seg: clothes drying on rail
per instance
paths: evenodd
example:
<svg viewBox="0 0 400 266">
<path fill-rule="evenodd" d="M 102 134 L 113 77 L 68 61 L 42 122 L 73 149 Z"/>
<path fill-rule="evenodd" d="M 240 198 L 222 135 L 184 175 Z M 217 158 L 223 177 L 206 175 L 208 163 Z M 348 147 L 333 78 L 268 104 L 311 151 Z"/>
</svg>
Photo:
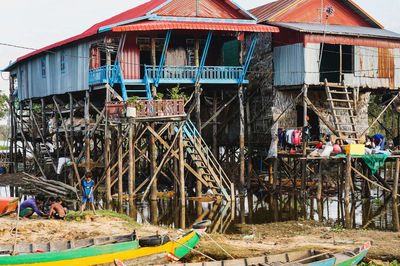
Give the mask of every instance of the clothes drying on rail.
<svg viewBox="0 0 400 266">
<path fill-rule="evenodd" d="M 294 129 L 293 134 L 292 140 L 294 145 L 300 145 L 301 139 L 301 130 L 295 130 Z"/>
</svg>

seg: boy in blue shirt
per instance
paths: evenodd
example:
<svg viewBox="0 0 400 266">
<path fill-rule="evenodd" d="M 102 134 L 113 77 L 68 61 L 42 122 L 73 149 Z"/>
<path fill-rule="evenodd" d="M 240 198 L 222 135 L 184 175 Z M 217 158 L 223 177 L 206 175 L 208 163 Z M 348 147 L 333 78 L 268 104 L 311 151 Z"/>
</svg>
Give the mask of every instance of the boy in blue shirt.
<svg viewBox="0 0 400 266">
<path fill-rule="evenodd" d="M 82 215 L 84 208 L 85 210 L 86 204 L 88 201 L 91 205 L 93 211 L 96 216 L 96 212 L 95 210 L 93 193 L 94 187 L 94 180 L 92 180 L 92 173 L 89 171 L 85 173 L 85 177 L 82 182 L 81 191 L 82 189 L 82 204 L 80 214 Z"/>
</svg>

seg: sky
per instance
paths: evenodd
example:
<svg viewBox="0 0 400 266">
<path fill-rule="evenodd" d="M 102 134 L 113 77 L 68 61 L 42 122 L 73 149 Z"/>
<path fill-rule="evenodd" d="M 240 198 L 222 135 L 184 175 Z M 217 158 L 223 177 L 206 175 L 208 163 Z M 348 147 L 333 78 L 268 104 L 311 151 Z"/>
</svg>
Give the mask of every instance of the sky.
<svg viewBox="0 0 400 266">
<path fill-rule="evenodd" d="M 40 48 L 78 34 L 89 28 L 94 24 L 147 1 L 148 0 L 70 0 L 66 1 L 56 0 L 0 0 L 0 43 L 4 43 L 33 48 Z M 400 0 L 352 0 L 387 29 L 400 33 L 400 22 L 397 18 L 400 7 Z M 0 44 L 0 69 L 5 68 L 10 62 L 21 56 L 30 52 L 29 50 L 5 46 Z M 236 0 L 235 2 L 245 9 L 250 9 L 273 1 L 271 0 Z M 0 91 L 7 92 L 9 87 L 7 73 L 0 73 Z"/>
</svg>

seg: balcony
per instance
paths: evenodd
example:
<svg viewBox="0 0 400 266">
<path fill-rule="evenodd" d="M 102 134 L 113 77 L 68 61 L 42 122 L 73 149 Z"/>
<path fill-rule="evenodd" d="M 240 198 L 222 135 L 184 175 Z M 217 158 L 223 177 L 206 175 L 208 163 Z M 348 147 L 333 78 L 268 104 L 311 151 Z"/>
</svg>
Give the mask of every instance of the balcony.
<svg viewBox="0 0 400 266">
<path fill-rule="evenodd" d="M 90 69 L 89 72 L 89 85 L 96 85 L 101 84 L 110 83 L 114 69 L 115 68 L 114 65 L 107 65 L 96 68 Z"/>
<path fill-rule="evenodd" d="M 203 66 L 200 77 L 199 82 L 205 84 L 217 84 L 215 83 L 224 84 L 235 84 L 239 83 L 243 72 L 243 66 Z M 199 69 L 198 66 L 163 66 L 160 76 L 159 83 L 195 83 L 197 74 Z M 150 83 L 155 83 L 157 77 L 158 71 L 159 66 L 150 66 L 146 65 L 145 70 L 148 79 Z M 244 80 L 243 83 L 248 83 L 248 81 Z"/>
<path fill-rule="evenodd" d="M 203 84 L 239 84 L 243 71 L 243 66 L 204 66 L 202 69 L 199 82 Z M 179 83 L 184 84 L 191 84 L 195 83 L 199 67 L 197 66 L 163 66 L 161 70 L 159 82 L 161 84 L 175 84 Z M 112 83 L 111 81 L 115 67 L 114 65 L 107 65 L 89 70 L 89 85 L 96 85 L 108 83 Z M 144 69 L 148 83 L 155 83 L 157 76 L 159 67 L 146 65 Z M 125 85 L 144 85 L 145 80 L 124 80 Z M 243 83 L 248 83 L 248 81 L 244 79 Z M 114 82 L 119 83 L 119 78 Z"/>
</svg>

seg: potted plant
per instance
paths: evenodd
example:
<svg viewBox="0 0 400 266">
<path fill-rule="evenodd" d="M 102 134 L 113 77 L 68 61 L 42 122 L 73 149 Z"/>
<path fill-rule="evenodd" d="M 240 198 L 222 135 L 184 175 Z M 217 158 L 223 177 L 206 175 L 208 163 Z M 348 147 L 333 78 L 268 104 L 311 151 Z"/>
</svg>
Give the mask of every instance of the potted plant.
<svg viewBox="0 0 400 266">
<path fill-rule="evenodd" d="M 137 113 L 136 105 L 139 98 L 138 96 L 132 96 L 134 97 L 130 97 L 127 101 L 127 107 L 126 116 L 129 117 L 136 117 L 136 111 Z"/>
</svg>

